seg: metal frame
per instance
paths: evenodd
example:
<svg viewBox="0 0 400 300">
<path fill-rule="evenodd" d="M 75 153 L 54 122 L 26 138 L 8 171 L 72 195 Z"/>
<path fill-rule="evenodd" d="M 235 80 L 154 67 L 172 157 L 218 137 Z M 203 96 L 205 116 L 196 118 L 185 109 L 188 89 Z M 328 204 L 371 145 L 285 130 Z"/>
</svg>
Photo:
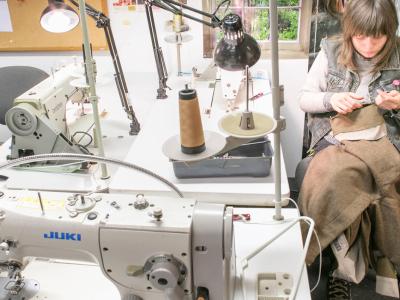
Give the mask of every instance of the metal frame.
<svg viewBox="0 0 400 300">
<path fill-rule="evenodd" d="M 95 129 L 94 133 L 97 143 L 99 151 L 99 155 L 105 157 L 100 122 L 98 106 L 98 97 L 96 91 L 94 69 L 95 71 L 95 62 L 92 56 L 89 37 L 86 15 L 86 4 L 84 0 L 79 0 L 79 6 L 80 16 L 82 31 L 82 36 L 84 47 L 83 47 L 85 59 L 86 73 L 88 81 L 90 95 L 89 100 L 92 106 L 93 110 L 93 116 L 95 125 Z M 110 177 L 107 168 L 106 164 L 101 164 L 101 178 L 106 179 Z"/>
</svg>

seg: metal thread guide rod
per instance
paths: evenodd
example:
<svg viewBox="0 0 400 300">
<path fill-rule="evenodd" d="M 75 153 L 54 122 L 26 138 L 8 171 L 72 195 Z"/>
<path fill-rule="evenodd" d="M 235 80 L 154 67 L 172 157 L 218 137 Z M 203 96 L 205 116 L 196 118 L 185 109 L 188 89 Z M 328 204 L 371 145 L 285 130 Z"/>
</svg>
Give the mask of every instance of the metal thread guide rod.
<svg viewBox="0 0 400 300">
<path fill-rule="evenodd" d="M 249 112 L 249 67 L 247 64 L 245 69 L 246 75 L 246 112 Z"/>
<path fill-rule="evenodd" d="M 246 65 L 245 70 L 246 75 L 245 79 L 246 81 L 246 109 L 242 114 L 239 126 L 244 130 L 254 129 L 255 127 L 253 113 L 249 111 L 249 80 L 250 75 L 249 71 L 249 67 L 250 66 Z"/>
<path fill-rule="evenodd" d="M 94 133 L 97 140 L 98 146 L 99 156 L 104 157 L 104 149 L 103 145 L 99 114 L 98 105 L 98 97 L 96 93 L 96 90 L 94 78 L 94 65 L 95 63 L 90 50 L 90 46 L 88 30 L 86 16 L 86 9 L 84 0 L 79 0 L 79 4 L 80 18 L 82 26 L 83 41 L 84 45 L 85 58 L 85 63 L 87 74 L 88 81 L 89 85 L 89 100 L 92 105 L 94 122 L 95 124 L 95 129 Z M 106 164 L 102 163 L 101 166 L 101 178 L 104 179 L 110 178 L 109 177 Z"/>
<path fill-rule="evenodd" d="M 178 70 L 177 75 L 179 76 L 183 76 L 182 71 L 181 53 L 182 39 L 182 34 L 180 33 L 175 33 L 176 39 L 177 45 L 176 43 L 177 57 Z"/>
<path fill-rule="evenodd" d="M 39 191 L 38 194 L 37 192 L 40 206 L 42 213 L 43 217 L 45 214 L 44 207 L 42 199 L 41 194 Z"/>
<path fill-rule="evenodd" d="M 270 0 L 270 25 L 271 47 L 271 55 L 272 77 L 271 84 L 273 108 L 273 118 L 277 121 L 278 125 L 274 133 L 274 157 L 275 191 L 275 214 L 273 218 L 276 220 L 283 220 L 284 218 L 281 213 L 282 203 L 281 196 L 282 198 L 281 189 L 281 153 L 280 149 L 281 145 L 280 138 L 280 132 L 282 129 L 280 114 L 280 98 L 279 75 L 279 66 L 278 43 L 278 25 L 277 2 L 276 0 Z"/>
</svg>

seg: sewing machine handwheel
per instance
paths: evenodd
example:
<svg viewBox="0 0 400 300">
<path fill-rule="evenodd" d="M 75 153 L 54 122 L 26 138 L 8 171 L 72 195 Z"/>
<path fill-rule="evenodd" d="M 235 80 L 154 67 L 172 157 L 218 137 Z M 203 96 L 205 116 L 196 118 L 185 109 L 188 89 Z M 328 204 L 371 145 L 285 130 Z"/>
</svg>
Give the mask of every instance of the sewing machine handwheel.
<svg viewBox="0 0 400 300">
<path fill-rule="evenodd" d="M 27 136 L 31 134 L 36 130 L 37 126 L 37 119 L 35 115 L 27 108 L 22 104 L 12 108 L 8 110 L 5 116 L 6 123 L 11 132 L 16 135 L 23 136 Z"/>
</svg>

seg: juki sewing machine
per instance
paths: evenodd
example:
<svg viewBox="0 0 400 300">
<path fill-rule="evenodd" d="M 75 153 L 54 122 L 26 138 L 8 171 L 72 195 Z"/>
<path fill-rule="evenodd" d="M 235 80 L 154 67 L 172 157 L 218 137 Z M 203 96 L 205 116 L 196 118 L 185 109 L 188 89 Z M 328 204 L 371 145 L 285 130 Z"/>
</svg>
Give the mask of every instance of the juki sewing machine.
<svg viewBox="0 0 400 300">
<path fill-rule="evenodd" d="M 75 63 L 63 67 L 59 70 L 14 100 L 14 105 L 5 115 L 6 123 L 12 134 L 11 153 L 8 158 L 13 159 L 26 156 L 38 154 L 59 152 L 82 153 L 88 154 L 87 149 L 74 140 L 74 132 L 70 131 L 67 125 L 66 110 L 67 103 L 77 103 L 81 104 L 85 101 L 87 90 L 84 86 L 78 87 L 71 84 L 79 75 L 79 65 Z"/>
<path fill-rule="evenodd" d="M 22 272 L 29 262 L 29 258 L 35 257 L 92 262 L 97 263 L 106 277 L 117 287 L 123 300 L 177 300 L 201 299 L 226 300 L 233 299 L 235 268 L 235 257 L 233 235 L 233 209 L 222 204 L 200 203 L 186 198 L 147 197 L 141 194 L 136 195 L 110 194 L 76 194 L 22 191 L 7 191 L 0 192 L 0 269 L 8 273 L 7 277 L 0 277 L 0 299 L 14 300 L 31 299 L 39 290 L 39 283 L 32 279 L 24 279 Z"/>
</svg>

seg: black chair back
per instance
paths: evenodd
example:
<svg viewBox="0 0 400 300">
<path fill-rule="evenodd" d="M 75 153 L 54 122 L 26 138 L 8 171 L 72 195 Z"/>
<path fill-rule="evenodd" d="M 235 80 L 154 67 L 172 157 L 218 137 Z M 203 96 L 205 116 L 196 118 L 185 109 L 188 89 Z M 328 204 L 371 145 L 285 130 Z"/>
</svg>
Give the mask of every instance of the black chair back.
<svg viewBox="0 0 400 300">
<path fill-rule="evenodd" d="M 10 66 L 6 67 L 0 68 L 0 124 L 5 125 L 5 115 L 8 110 L 13 106 L 14 99 L 27 91 L 45 79 L 49 76 L 47 73 L 40 69 L 28 66 Z"/>
</svg>

